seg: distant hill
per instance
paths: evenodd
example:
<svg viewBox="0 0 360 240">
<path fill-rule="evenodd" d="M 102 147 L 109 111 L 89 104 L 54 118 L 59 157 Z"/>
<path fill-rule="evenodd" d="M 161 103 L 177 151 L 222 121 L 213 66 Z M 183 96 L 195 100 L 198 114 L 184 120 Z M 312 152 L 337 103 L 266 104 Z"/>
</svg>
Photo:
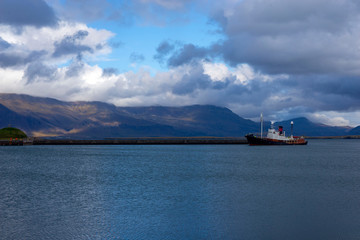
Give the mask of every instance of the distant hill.
<svg viewBox="0 0 360 240">
<path fill-rule="evenodd" d="M 315 123 L 308 120 L 307 118 L 301 117 L 302 118 L 297 118 L 284 121 L 275 123 L 276 126 L 283 126 L 285 131 L 287 135 L 290 135 L 291 131 L 291 121 L 295 122 L 294 123 L 293 134 L 295 136 L 335 136 L 348 135 L 351 128 L 347 127 L 337 127 L 329 126 L 322 124 Z"/>
<path fill-rule="evenodd" d="M 23 139 L 21 138 L 26 138 L 27 136 L 24 132 L 19 129 L 10 127 L 5 128 L 1 129 L 0 130 L 0 139 L 9 138 L 18 138 Z"/>
<path fill-rule="evenodd" d="M 209 105 L 205 106 L 198 105 L 183 107 L 117 107 L 111 104 L 99 102 L 64 102 L 49 98 L 42 98 L 25 95 L 11 94 L 0 94 L 0 126 L 7 126 L 10 124 L 25 130 L 30 136 L 77 138 L 89 139 L 93 138 L 98 139 L 120 137 L 152 137 L 175 136 L 244 136 L 247 132 L 257 131 L 258 127 L 258 123 L 241 118 L 228 109 Z"/>
<path fill-rule="evenodd" d="M 174 128 L 184 131 L 197 135 L 212 136 L 243 136 L 249 132 L 258 131 L 258 123 L 240 117 L 227 108 L 208 105 L 192 105 L 194 106 L 176 107 L 122 107 L 118 109 L 129 116 L 158 123 L 164 125 L 172 126 Z"/>
<path fill-rule="evenodd" d="M 10 125 L 19 127 L 24 130 L 26 131 L 31 130 L 32 132 L 45 127 L 48 124 L 40 119 L 36 118 L 35 118 L 30 115 L 29 116 L 25 116 L 9 109 L 3 105 L 1 103 L 1 99 L 0 102 L 0 127 L 5 127 Z"/>
<path fill-rule="evenodd" d="M 360 135 L 360 126 L 358 126 L 354 128 L 349 131 L 349 135 Z"/>
<path fill-rule="evenodd" d="M 91 139 L 126 137 L 163 137 L 196 136 L 241 137 L 248 133 L 260 131 L 259 123 L 242 118 L 227 108 L 210 105 L 198 105 L 179 107 L 166 107 L 162 106 L 144 107 L 118 107 L 114 105 L 101 102 L 65 102 L 50 98 L 44 98 L 15 94 L 0 94 L 0 127 L 5 127 L 9 125 L 17 127 L 23 130 L 30 136 L 58 138 Z M 305 118 L 298 118 L 274 124 L 284 126 L 286 132 L 290 135 L 290 121 L 294 121 L 294 135 L 317 136 L 332 136 L 347 135 L 351 129 L 340 127 L 333 127 L 314 123 Z M 265 132 L 270 123 L 266 123 Z"/>
</svg>

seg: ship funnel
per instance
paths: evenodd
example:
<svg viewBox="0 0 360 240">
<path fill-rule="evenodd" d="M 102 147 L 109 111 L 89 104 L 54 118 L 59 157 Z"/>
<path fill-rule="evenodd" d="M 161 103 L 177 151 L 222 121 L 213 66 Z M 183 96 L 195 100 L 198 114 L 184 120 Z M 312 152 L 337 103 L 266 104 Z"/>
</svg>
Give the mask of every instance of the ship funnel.
<svg viewBox="0 0 360 240">
<path fill-rule="evenodd" d="M 279 126 L 278 130 L 280 135 L 284 134 L 283 133 L 283 127 L 281 126 Z"/>
<path fill-rule="evenodd" d="M 291 121 L 291 138 L 293 138 L 293 127 L 294 123 L 295 122 Z"/>
</svg>

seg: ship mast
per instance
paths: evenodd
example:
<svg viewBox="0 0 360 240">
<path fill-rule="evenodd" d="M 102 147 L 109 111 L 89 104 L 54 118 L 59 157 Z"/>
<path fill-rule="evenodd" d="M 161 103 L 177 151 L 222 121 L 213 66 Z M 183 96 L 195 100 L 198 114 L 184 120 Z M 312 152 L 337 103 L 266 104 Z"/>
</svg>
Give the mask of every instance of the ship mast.
<svg viewBox="0 0 360 240">
<path fill-rule="evenodd" d="M 263 138 L 263 114 L 262 112 L 260 116 L 261 128 L 261 138 Z"/>
</svg>

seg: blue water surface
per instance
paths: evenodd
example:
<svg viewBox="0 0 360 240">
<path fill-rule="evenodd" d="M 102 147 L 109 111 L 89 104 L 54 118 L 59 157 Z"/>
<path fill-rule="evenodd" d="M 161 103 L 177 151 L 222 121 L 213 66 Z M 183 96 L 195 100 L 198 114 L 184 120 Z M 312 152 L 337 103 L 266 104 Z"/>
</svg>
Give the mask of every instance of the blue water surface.
<svg viewBox="0 0 360 240">
<path fill-rule="evenodd" d="M 360 239 L 360 140 L 310 140 L 308 146 L 259 146 L 237 145 L 141 145 L 101 146 L 29 146 L 0 148 L 0 239 L 253 239 Z"/>
</svg>

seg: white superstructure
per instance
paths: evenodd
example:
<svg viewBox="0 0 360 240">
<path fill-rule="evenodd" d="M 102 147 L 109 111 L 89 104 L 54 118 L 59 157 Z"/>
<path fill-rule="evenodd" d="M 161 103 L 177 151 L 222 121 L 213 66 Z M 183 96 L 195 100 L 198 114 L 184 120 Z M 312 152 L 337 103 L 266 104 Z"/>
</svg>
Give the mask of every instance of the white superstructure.
<svg viewBox="0 0 360 240">
<path fill-rule="evenodd" d="M 283 127 L 281 126 L 280 125 L 278 131 L 276 131 L 274 127 L 274 123 L 275 122 L 271 121 L 271 127 L 272 128 L 268 129 L 267 137 L 268 139 L 283 140 L 283 141 L 292 140 L 294 139 L 292 135 L 290 137 L 286 137 L 285 131 L 283 131 Z M 291 123 L 293 127 L 293 122 L 291 122 Z"/>
<path fill-rule="evenodd" d="M 290 137 L 286 137 L 285 132 L 286 131 L 277 131 L 273 128 L 269 128 L 271 129 L 268 129 L 267 138 L 271 139 L 282 140 L 292 140 L 293 138 L 293 136 Z"/>
</svg>

